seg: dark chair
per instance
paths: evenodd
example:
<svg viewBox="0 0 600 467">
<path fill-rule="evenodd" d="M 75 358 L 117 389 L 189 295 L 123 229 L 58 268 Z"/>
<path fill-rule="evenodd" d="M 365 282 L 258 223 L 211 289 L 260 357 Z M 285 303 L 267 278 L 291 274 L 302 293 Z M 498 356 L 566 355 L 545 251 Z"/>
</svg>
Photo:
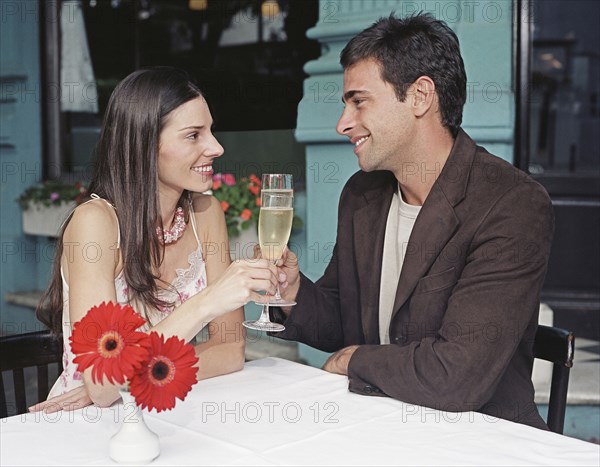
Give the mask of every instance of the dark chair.
<svg viewBox="0 0 600 467">
<path fill-rule="evenodd" d="M 63 350 L 61 340 L 49 331 L 40 331 L 30 333 L 0 337 L 0 418 L 8 417 L 7 402 L 2 372 L 12 371 L 14 394 L 16 406 L 16 414 L 26 413 L 29 406 L 46 399 L 49 391 L 49 377 L 48 366 L 54 363 L 58 363 L 58 375 L 62 370 L 62 356 Z M 37 367 L 37 401 L 26 402 L 26 389 L 24 373 L 24 369 L 29 367 Z"/>
<path fill-rule="evenodd" d="M 533 353 L 534 357 L 554 363 L 553 368 L 547 419 L 547 424 L 550 430 L 556 433 L 562 434 L 563 432 L 567 398 L 567 393 L 570 369 L 573 365 L 574 351 L 574 343 L 575 339 L 573 333 L 560 328 L 538 325 L 537 331 L 533 348 Z"/>
</svg>

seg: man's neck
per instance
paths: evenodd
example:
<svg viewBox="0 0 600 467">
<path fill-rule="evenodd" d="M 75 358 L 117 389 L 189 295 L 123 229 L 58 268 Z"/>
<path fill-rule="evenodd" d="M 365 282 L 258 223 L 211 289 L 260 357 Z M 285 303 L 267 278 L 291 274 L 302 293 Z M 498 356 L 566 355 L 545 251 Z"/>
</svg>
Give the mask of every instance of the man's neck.
<svg viewBox="0 0 600 467">
<path fill-rule="evenodd" d="M 415 151 L 412 158 L 413 163 L 404 163 L 400 173 L 394 173 L 398 181 L 405 201 L 409 204 L 419 206 L 423 205 L 433 186 L 440 174 L 447 160 L 454 143 L 454 139 L 446 129 L 428 132 L 426 137 L 415 145 Z"/>
</svg>

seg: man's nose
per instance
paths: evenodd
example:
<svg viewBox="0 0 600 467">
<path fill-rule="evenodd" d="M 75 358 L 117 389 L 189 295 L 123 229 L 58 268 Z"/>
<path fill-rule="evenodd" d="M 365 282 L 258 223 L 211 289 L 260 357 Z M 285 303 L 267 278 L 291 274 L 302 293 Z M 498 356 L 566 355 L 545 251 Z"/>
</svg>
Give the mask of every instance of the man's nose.
<svg viewBox="0 0 600 467">
<path fill-rule="evenodd" d="M 336 126 L 336 130 L 340 135 L 345 135 L 354 127 L 353 119 L 351 115 L 351 111 L 346 107 L 344 109 Z"/>
</svg>

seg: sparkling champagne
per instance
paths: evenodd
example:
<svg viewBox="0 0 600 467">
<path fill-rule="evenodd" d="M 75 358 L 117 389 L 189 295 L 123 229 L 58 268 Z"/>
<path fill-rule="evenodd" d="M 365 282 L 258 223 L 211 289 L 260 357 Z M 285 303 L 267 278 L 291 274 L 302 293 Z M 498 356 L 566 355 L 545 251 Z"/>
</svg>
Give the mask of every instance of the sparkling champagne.
<svg viewBox="0 0 600 467">
<path fill-rule="evenodd" d="M 261 196 L 262 206 L 271 207 L 288 207 L 288 208 L 293 206 L 293 189 L 269 189 L 263 188 L 261 191 Z"/>
<path fill-rule="evenodd" d="M 260 212 L 258 231 L 261 250 L 264 257 L 271 261 L 275 261 L 281 257 L 284 249 L 288 242 L 291 232 L 293 216 L 293 208 L 287 207 L 266 207 L 262 206 Z"/>
</svg>

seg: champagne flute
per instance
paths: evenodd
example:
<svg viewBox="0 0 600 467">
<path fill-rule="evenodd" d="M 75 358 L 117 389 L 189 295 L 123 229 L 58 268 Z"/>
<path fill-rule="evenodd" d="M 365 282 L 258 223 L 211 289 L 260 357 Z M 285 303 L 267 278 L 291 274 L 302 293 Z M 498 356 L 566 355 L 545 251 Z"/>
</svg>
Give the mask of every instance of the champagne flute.
<svg viewBox="0 0 600 467">
<path fill-rule="evenodd" d="M 293 188 L 292 175 L 286 174 L 264 174 L 262 178 L 261 203 L 258 232 L 262 256 L 275 264 L 281 257 L 290 237 L 293 217 Z M 242 324 L 251 329 L 267 331 L 281 331 L 285 329 L 283 325 L 270 321 L 269 314 L 269 306 L 294 306 L 296 302 L 287 301 L 281 298 L 278 285 L 275 294 L 263 307 L 259 319 L 255 321 L 246 321 Z"/>
</svg>

